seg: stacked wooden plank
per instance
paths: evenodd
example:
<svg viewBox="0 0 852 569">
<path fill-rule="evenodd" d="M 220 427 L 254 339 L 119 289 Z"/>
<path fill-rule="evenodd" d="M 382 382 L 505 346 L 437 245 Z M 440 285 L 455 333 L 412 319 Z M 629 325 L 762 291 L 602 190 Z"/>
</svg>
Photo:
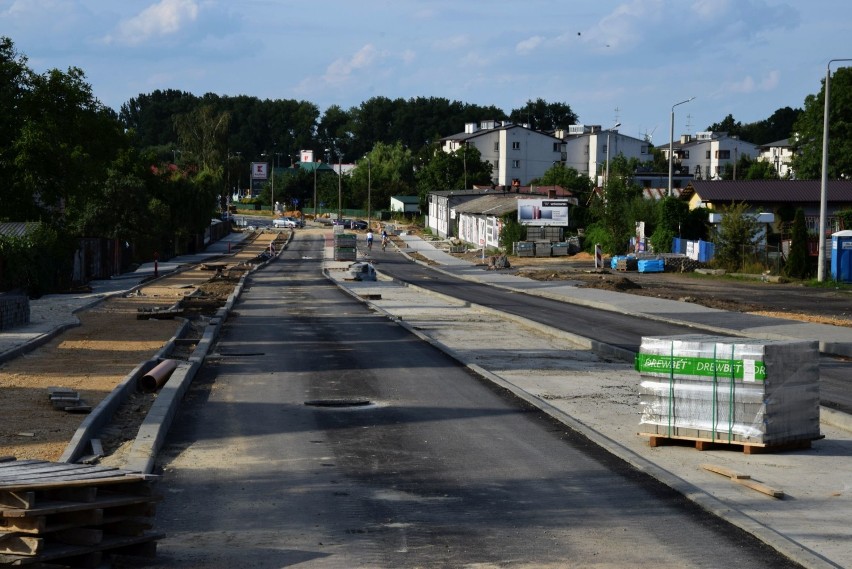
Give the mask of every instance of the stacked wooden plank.
<svg viewBox="0 0 852 569">
<path fill-rule="evenodd" d="M 640 387 L 641 425 L 644 434 L 648 436 L 768 447 L 819 439 L 819 351 L 815 341 L 761 340 L 700 335 L 643 337 L 635 368 L 641 373 Z"/>
<path fill-rule="evenodd" d="M 96 567 L 115 556 L 133 556 L 154 557 L 156 550 L 156 541 L 164 536 L 151 531 L 157 498 L 146 476 L 105 467 L 0 457 L 0 565 L 46 567 Z"/>
</svg>

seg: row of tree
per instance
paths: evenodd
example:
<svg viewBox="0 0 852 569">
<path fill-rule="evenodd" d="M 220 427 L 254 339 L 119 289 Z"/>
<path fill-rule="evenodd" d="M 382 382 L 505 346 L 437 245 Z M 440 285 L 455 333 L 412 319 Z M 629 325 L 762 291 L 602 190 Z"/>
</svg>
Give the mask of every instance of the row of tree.
<svg viewBox="0 0 852 569">
<path fill-rule="evenodd" d="M 465 123 L 504 119 L 544 131 L 568 127 L 578 119 L 568 104 L 534 100 L 507 114 L 500 109 L 437 98 L 390 99 L 378 96 L 347 110 L 334 105 L 321 113 L 313 102 L 193 94 L 173 90 L 157 91 L 130 99 L 118 113 L 99 103 L 80 68 L 34 73 L 9 38 L 0 37 L 0 172 L 4 207 L 0 219 L 14 221 L 40 221 L 51 228 L 57 248 L 74 237 L 99 236 L 133 243 L 142 256 L 174 250 L 177 243 L 202 232 L 234 187 L 247 185 L 248 162 L 262 158 L 279 167 L 275 183 L 275 199 L 303 207 L 316 201 L 334 205 L 341 196 L 345 207 L 367 208 L 368 203 L 385 205 L 392 194 L 424 195 L 430 191 L 461 188 L 491 182 L 491 166 L 471 147 L 448 155 L 435 144 L 442 137 L 460 131 Z M 559 184 L 573 190 L 588 208 L 579 208 L 577 218 L 584 227 L 596 228 L 616 253 L 633 231 L 632 222 L 648 205 L 635 200 L 642 193 L 630 183 L 631 174 L 643 164 L 616 156 L 612 162 L 612 179 L 605 202 L 593 200 L 591 180 L 575 171 L 557 165 L 540 180 L 523 181 L 536 184 Z M 794 136 L 799 151 L 794 166 L 800 177 L 818 177 L 821 154 L 823 93 L 807 96 L 803 110 L 779 109 L 767 121 L 741 126 L 730 115 L 711 128 L 725 129 L 735 134 L 776 139 Z M 832 79 L 830 177 L 847 177 L 852 172 L 852 71 L 841 67 Z M 341 179 L 325 170 L 282 172 L 304 148 L 326 161 L 356 162 L 359 167 Z M 745 163 L 737 169 L 753 177 L 767 176 L 766 170 Z M 680 230 L 692 223 L 687 212 L 657 214 L 677 218 Z M 270 183 L 262 200 L 272 202 Z M 658 224 L 671 233 L 673 224 Z M 669 203 L 661 210 L 678 209 Z"/>
</svg>

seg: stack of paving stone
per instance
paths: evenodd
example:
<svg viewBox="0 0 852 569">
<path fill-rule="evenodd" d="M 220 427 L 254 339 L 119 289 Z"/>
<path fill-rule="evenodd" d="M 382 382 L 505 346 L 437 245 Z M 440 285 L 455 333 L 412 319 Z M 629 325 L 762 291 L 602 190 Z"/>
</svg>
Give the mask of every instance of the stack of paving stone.
<svg viewBox="0 0 852 569">
<path fill-rule="evenodd" d="M 700 335 L 643 337 L 635 368 L 640 372 L 641 427 L 644 435 L 725 443 L 771 446 L 819 439 L 819 355 L 817 343 L 810 341 L 758 340 Z"/>
<path fill-rule="evenodd" d="M 339 233 L 334 234 L 334 259 L 337 261 L 355 261 L 357 256 L 356 247 L 356 240 L 357 238 L 355 234 Z"/>
<path fill-rule="evenodd" d="M 0 295 L 0 330 L 8 330 L 22 325 L 29 324 L 31 315 L 29 299 L 25 294 L 4 293 Z"/>
</svg>

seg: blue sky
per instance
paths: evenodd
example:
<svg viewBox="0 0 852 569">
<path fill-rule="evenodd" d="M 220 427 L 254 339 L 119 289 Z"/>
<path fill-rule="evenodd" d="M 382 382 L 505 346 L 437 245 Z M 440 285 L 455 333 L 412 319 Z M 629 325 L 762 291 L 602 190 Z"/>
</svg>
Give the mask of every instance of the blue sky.
<svg viewBox="0 0 852 569">
<path fill-rule="evenodd" d="M 671 106 L 694 95 L 695 100 L 676 109 L 675 134 L 699 131 L 731 114 L 743 123 L 766 119 L 779 107 L 803 107 L 805 96 L 819 91 L 828 59 L 852 57 L 852 3 L 848 0 L 522 0 L 326 0 L 322 2 L 267 0 L 0 0 L 0 34 L 10 37 L 35 71 L 82 67 L 97 99 L 116 110 L 130 98 L 159 89 L 311 101 L 324 110 L 333 104 L 348 109 L 376 96 L 397 97 L 437 96 L 479 105 L 495 105 L 508 113 L 531 99 L 568 103 L 584 124 L 621 125 L 620 132 L 634 136 L 650 135 L 656 145 L 668 143 Z"/>
</svg>

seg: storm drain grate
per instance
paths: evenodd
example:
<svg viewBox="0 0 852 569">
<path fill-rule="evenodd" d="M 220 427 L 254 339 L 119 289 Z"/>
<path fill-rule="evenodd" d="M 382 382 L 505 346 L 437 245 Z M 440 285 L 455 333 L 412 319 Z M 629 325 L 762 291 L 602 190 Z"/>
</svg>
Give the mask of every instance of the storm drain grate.
<svg viewBox="0 0 852 569">
<path fill-rule="evenodd" d="M 306 400 L 303 405 L 316 407 L 335 408 L 364 407 L 371 405 L 371 401 L 367 399 L 317 399 L 313 400 Z"/>
</svg>

